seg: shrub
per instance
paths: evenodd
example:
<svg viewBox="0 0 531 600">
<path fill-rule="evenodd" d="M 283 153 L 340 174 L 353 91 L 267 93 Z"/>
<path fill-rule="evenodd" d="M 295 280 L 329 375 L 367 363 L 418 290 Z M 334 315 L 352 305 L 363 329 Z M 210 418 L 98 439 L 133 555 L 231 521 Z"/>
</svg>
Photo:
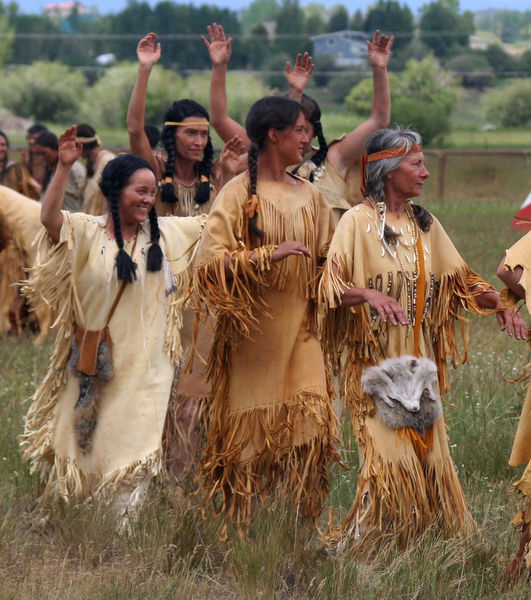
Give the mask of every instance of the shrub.
<svg viewBox="0 0 531 600">
<path fill-rule="evenodd" d="M 83 118 L 95 126 L 120 127 L 125 127 L 127 110 L 131 93 L 137 74 L 138 67 L 136 63 L 124 62 L 108 69 L 105 73 L 91 88 L 83 105 L 82 112 Z M 146 102 L 146 123 L 160 123 L 165 110 L 173 101 L 185 97 L 187 93 L 184 81 L 179 75 L 158 65 L 152 72 L 150 77 Z"/>
<path fill-rule="evenodd" d="M 235 120 L 240 123 L 244 123 L 248 111 L 250 107 L 254 102 L 270 93 L 270 89 L 256 76 L 242 72 L 232 71 L 227 74 L 227 98 L 229 115 Z M 192 75 L 186 79 L 187 92 L 189 97 L 200 103 L 208 109 L 209 105 L 210 73 L 203 73 L 201 74 Z"/>
<path fill-rule="evenodd" d="M 505 86 L 490 93 L 486 101 L 487 107 L 487 118 L 504 127 L 524 127 L 531 126 L 531 79 L 525 79 L 512 82 Z"/>
<path fill-rule="evenodd" d="M 55 122 L 74 121 L 78 119 L 79 108 L 87 87 L 85 77 L 81 72 L 72 70 L 67 66 L 54 62 L 37 61 L 32 66 L 20 66 L 11 68 L 4 73 L 2 79 L 1 94 L 2 104 L 16 115 L 40 121 Z"/>
<path fill-rule="evenodd" d="M 450 128 L 449 117 L 456 100 L 456 94 L 448 87 L 451 82 L 451 76 L 441 68 L 435 58 L 430 55 L 421 61 L 409 60 L 405 69 L 399 77 L 393 74 L 389 75 L 392 99 L 391 121 L 406 127 L 412 127 L 420 132 L 426 145 L 441 140 Z M 372 102 L 372 79 L 366 79 L 353 88 L 346 99 L 346 106 L 355 113 L 366 117 L 370 114 Z"/>
</svg>

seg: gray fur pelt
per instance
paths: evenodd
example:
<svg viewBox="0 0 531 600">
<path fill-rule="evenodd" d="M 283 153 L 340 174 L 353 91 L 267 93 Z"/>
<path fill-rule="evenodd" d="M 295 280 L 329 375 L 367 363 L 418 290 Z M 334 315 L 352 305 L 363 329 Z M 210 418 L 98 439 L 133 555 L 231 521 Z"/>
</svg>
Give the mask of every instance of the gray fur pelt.
<svg viewBox="0 0 531 600">
<path fill-rule="evenodd" d="M 437 367 L 432 360 L 425 358 L 418 358 L 408 355 L 387 359 L 379 365 L 366 369 L 361 379 L 363 391 L 373 397 L 381 420 L 388 426 L 395 429 L 405 427 L 409 427 L 423 434 L 426 428 L 432 426 L 434 422 L 442 416 L 442 407 L 435 383 L 437 379 Z"/>
<path fill-rule="evenodd" d="M 68 362 L 68 368 L 75 376 L 80 378 L 79 391 L 79 396 L 73 410 L 73 421 L 76 438 L 83 453 L 90 452 L 93 433 L 97 424 L 97 416 L 99 404 L 99 382 L 106 382 L 112 379 L 114 371 L 111 353 L 108 343 L 104 339 L 98 346 L 97 364 L 98 372 L 96 376 L 90 376 L 80 372 L 76 368 L 79 356 L 79 346 L 73 339 L 71 355 Z"/>
</svg>

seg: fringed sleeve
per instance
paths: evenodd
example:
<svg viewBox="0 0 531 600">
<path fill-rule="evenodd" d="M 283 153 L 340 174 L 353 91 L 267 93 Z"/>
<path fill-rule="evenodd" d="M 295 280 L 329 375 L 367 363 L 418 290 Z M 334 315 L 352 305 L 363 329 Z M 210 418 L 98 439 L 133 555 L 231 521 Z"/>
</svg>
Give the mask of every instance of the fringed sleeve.
<svg viewBox="0 0 531 600">
<path fill-rule="evenodd" d="M 210 311 L 215 311 L 220 321 L 228 320 L 237 333 L 246 337 L 250 337 L 252 329 L 258 324 L 256 311 L 261 314 L 267 314 L 267 308 L 257 288 L 268 285 L 268 275 L 272 266 L 272 254 L 276 246 L 270 245 L 255 248 L 251 251 L 243 242 L 248 236 L 248 222 L 244 212 L 244 206 L 247 199 L 247 190 L 239 177 L 228 183 L 217 197 L 207 221 L 198 252 L 193 278 L 193 289 L 199 302 Z M 226 268 L 226 257 L 229 257 L 229 275 Z"/>
<path fill-rule="evenodd" d="M 39 471 L 42 480 L 46 477 L 53 454 L 52 428 L 48 425 L 53 416 L 58 391 L 66 382 L 66 366 L 71 349 L 71 345 L 77 301 L 72 275 L 72 259 L 71 252 L 74 242 L 74 234 L 71 213 L 63 212 L 64 219 L 59 242 L 55 244 L 46 231 L 42 229 L 35 241 L 37 248 L 37 254 L 34 266 L 30 269 L 28 279 L 23 283 L 22 291 L 30 300 L 33 306 L 46 305 L 56 314 L 54 325 L 57 332 L 49 369 L 44 379 L 36 391 L 25 419 L 25 431 L 20 440 L 24 458 L 30 461 L 32 471 Z"/>
</svg>

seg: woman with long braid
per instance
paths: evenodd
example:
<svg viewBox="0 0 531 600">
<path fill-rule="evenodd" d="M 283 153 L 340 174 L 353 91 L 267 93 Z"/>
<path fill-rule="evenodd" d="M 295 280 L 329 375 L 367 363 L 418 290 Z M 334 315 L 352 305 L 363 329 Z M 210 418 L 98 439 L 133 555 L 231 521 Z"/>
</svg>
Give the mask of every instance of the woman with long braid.
<svg viewBox="0 0 531 600">
<path fill-rule="evenodd" d="M 373 99 L 371 113 L 368 118 L 348 134 L 327 144 L 321 123 L 321 111 L 316 101 L 302 94 L 313 70 L 313 63 L 307 53 L 298 56 L 294 68 L 287 62 L 285 71 L 289 90 L 289 97 L 302 103 L 306 116 L 309 140 L 304 147 L 304 161 L 294 170 L 297 174 L 315 184 L 333 209 L 334 220 L 336 224 L 344 213 L 355 204 L 362 200 L 359 190 L 359 160 L 363 152 L 365 142 L 369 135 L 390 124 L 391 98 L 387 69 L 394 38 L 382 34 L 377 29 L 371 41 L 367 41 L 368 58 L 373 74 Z M 226 75 L 231 53 L 231 38 L 227 39 L 222 26 L 215 23 L 207 28 L 208 37 L 201 36 L 208 50 L 212 64 L 210 95 L 210 108 L 212 124 L 224 142 L 236 135 L 249 144 L 244 128 L 229 116 L 226 89 Z M 310 143 L 315 136 L 319 142 L 319 149 L 314 149 Z"/>
<path fill-rule="evenodd" d="M 201 465 L 205 502 L 212 499 L 228 520 L 246 530 L 258 501 L 278 489 L 283 489 L 307 518 L 315 520 L 319 515 L 328 491 L 327 464 L 337 457 L 333 446 L 337 439 L 336 422 L 330 400 L 328 380 L 320 345 L 315 333 L 315 300 L 320 265 L 326 254 L 333 227 L 330 209 L 315 187 L 302 179 L 286 172 L 286 166 L 300 162 L 307 137 L 301 104 L 287 98 L 267 97 L 255 103 L 248 114 L 246 128 L 251 144 L 248 155 L 248 170 L 227 183 L 218 196 L 209 216 L 196 261 L 193 286 L 201 303 L 217 316 L 215 338 L 208 365 L 213 391 L 206 445 Z"/>
<path fill-rule="evenodd" d="M 127 116 L 127 122 L 132 152 L 149 162 L 155 173 L 160 190 L 156 197 L 155 205 L 158 213 L 184 216 L 208 213 L 217 192 L 223 182 L 232 176 L 235 163 L 234 155 L 241 143 L 237 138 L 230 141 L 224 149 L 218 162 L 213 164 L 213 149 L 209 134 L 209 114 L 200 104 L 188 99 L 180 100 L 173 103 L 164 114 L 161 140 L 166 153 L 165 157 L 151 149 L 144 127 L 144 119 L 148 81 L 151 71 L 161 57 L 161 46 L 153 32 L 141 39 L 137 48 L 139 67 L 138 76 L 133 90 Z M 190 365 L 188 360 L 192 350 L 193 324 L 195 316 L 192 311 L 185 310 L 182 338 L 185 355 L 182 367 L 177 375 L 165 429 L 165 445 L 169 470 L 177 482 L 182 486 L 186 475 L 194 471 L 200 435 L 201 422 L 210 398 L 210 387 L 206 382 L 203 360 L 198 357 L 207 357 L 212 341 L 212 337 L 208 327 L 200 326 L 197 337 L 196 353 Z"/>
<path fill-rule="evenodd" d="M 38 255 L 25 288 L 30 297 L 45 303 L 57 312 L 57 336 L 48 373 L 34 395 L 26 418 L 22 446 L 25 457 L 47 482 L 44 495 L 76 502 L 92 494 L 117 497 L 121 508 L 134 505 L 142 496 L 152 478 L 163 473 L 162 435 L 175 368 L 182 356 L 179 331 L 193 253 L 205 221 L 205 216 L 182 218 L 158 218 L 154 206 L 156 178 L 148 162 L 132 155 L 120 155 L 105 166 L 99 185 L 109 204 L 109 214 L 96 216 L 60 211 L 70 167 L 81 154 L 74 125 L 61 136 L 57 169 L 42 201 L 41 220 L 45 228 L 38 240 Z"/>
</svg>

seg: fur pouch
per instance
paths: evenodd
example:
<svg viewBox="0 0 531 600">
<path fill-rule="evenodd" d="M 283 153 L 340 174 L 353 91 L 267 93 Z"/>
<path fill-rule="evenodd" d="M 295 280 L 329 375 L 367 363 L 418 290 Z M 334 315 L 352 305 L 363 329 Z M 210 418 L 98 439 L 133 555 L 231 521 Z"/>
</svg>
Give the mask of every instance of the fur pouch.
<svg viewBox="0 0 531 600">
<path fill-rule="evenodd" d="M 112 344 L 108 328 L 101 330 L 83 330 L 78 328 L 75 332 L 72 344 L 72 350 L 69 362 L 69 368 L 80 379 L 79 390 L 79 396 L 73 411 L 75 435 L 78 443 L 84 453 L 90 451 L 92 436 L 97 423 L 97 414 L 99 402 L 99 395 L 98 382 L 106 382 L 112 379 L 114 371 L 111 352 Z"/>
<path fill-rule="evenodd" d="M 367 368 L 361 378 L 363 391 L 373 398 L 379 415 L 384 424 L 391 428 L 396 429 L 407 427 L 413 429 L 422 434 L 442 416 L 442 404 L 435 385 L 437 378 L 437 367 L 432 360 L 425 358 L 418 358 L 408 355 L 386 359 L 380 365 Z"/>
</svg>

